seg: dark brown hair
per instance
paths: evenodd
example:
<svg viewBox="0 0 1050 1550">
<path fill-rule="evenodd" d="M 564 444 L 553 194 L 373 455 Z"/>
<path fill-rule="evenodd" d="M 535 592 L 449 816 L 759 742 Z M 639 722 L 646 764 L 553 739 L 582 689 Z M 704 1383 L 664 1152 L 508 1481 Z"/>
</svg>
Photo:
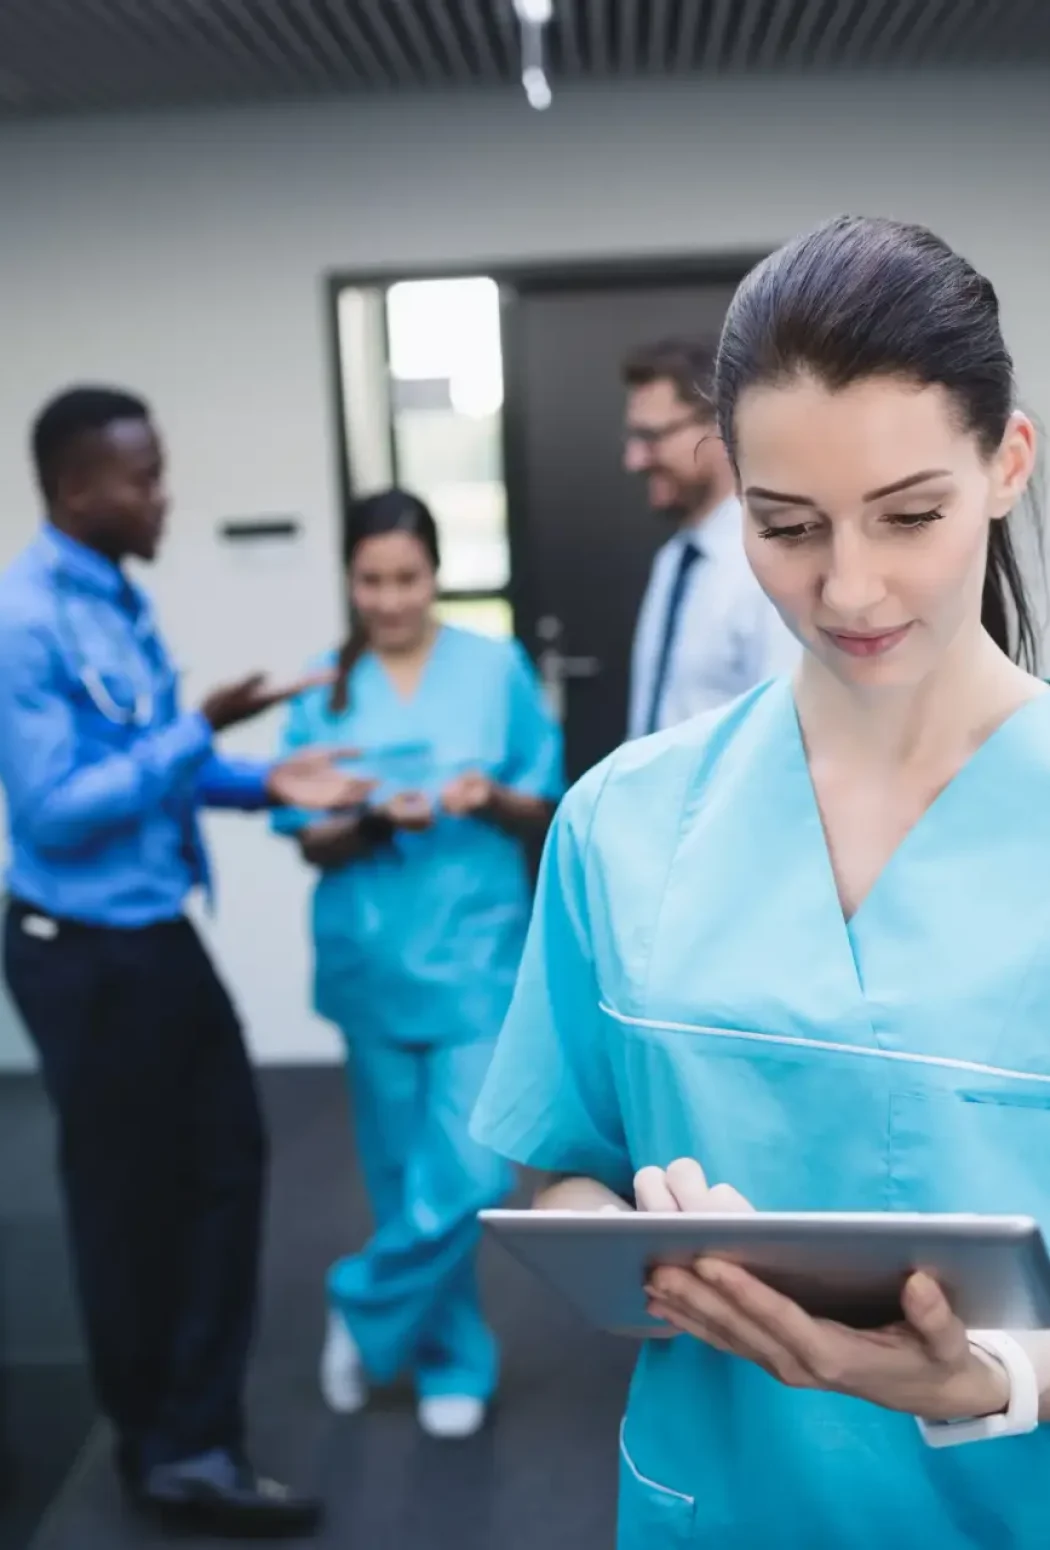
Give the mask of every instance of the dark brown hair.
<svg viewBox="0 0 1050 1550">
<path fill-rule="evenodd" d="M 435 519 L 426 504 L 417 497 L 401 489 L 393 488 L 352 502 L 347 510 L 344 532 L 344 569 L 349 569 L 359 546 L 367 539 L 401 531 L 417 539 L 425 550 L 436 572 L 440 565 L 439 539 Z M 337 660 L 337 677 L 332 689 L 330 708 L 335 715 L 344 712 L 349 706 L 349 679 L 354 667 L 369 645 L 367 634 L 352 614 L 350 633 L 340 649 Z"/>
<path fill-rule="evenodd" d="M 628 355 L 621 366 L 621 376 L 624 386 L 631 389 L 647 386 L 654 382 L 666 380 L 671 382 L 682 402 L 696 409 L 699 415 L 715 415 L 713 388 L 717 350 L 717 342 L 675 337 L 668 337 L 634 349 Z"/>
<path fill-rule="evenodd" d="M 1016 401 L 1013 363 L 1002 336 L 997 296 L 991 283 L 941 239 L 923 227 L 885 219 L 842 216 L 781 247 L 751 271 L 739 288 L 727 312 L 717 360 L 715 392 L 720 431 L 735 463 L 735 413 L 741 394 L 751 386 L 776 384 L 807 372 L 834 391 L 870 377 L 889 376 L 944 388 L 986 457 L 998 450 Z M 1002 650 L 1032 669 L 1038 658 L 1038 629 L 1015 549 L 1011 519 L 991 522 L 982 608 L 983 625 Z"/>
</svg>

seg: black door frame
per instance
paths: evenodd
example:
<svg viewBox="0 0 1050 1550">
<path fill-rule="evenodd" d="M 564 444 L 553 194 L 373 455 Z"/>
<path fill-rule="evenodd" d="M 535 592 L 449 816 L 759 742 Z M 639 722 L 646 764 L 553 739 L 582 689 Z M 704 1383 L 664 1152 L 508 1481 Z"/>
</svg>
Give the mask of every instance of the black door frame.
<svg viewBox="0 0 1050 1550">
<path fill-rule="evenodd" d="M 372 268 L 330 271 L 325 278 L 325 327 L 328 347 L 334 439 L 338 461 L 336 486 L 344 512 L 353 494 L 346 426 L 346 405 L 341 366 L 338 306 L 341 291 L 353 288 L 384 288 L 402 281 L 451 279 L 481 275 L 493 279 L 500 289 L 504 387 L 502 446 L 507 501 L 507 530 L 511 577 L 503 593 L 510 605 L 516 629 L 530 655 L 535 644 L 521 633 L 521 623 L 536 616 L 535 594 L 529 573 L 524 514 L 528 504 L 522 429 L 522 363 L 513 325 L 513 298 L 556 291 L 667 287 L 683 284 L 736 284 L 770 249 L 693 254 L 682 253 L 512 261 L 507 260 L 384 266 Z M 442 595 L 453 601 L 480 594 L 448 592 Z"/>
</svg>

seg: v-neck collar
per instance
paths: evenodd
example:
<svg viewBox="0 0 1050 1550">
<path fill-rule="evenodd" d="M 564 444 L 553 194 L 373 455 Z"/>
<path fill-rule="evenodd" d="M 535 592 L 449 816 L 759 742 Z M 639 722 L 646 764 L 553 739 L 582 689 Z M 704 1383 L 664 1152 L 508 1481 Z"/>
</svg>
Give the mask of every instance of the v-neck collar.
<svg viewBox="0 0 1050 1550">
<path fill-rule="evenodd" d="M 872 902 L 886 886 L 892 887 L 893 877 L 900 865 L 906 865 L 911 852 L 924 844 L 928 830 L 936 827 L 942 813 L 968 799 L 968 789 L 972 781 L 980 777 L 984 764 L 997 758 L 1002 747 L 1011 745 L 1025 735 L 1029 713 L 1050 696 L 1050 690 L 1039 693 L 1016 708 L 973 750 L 893 848 L 855 910 L 848 916 L 843 908 L 792 686 L 786 679 L 783 686 L 787 694 L 790 724 L 798 758 L 805 775 L 809 801 L 819 831 L 827 874 L 844 927 L 851 939 L 856 931 L 862 928 Z"/>
<path fill-rule="evenodd" d="M 434 669 L 435 659 L 443 647 L 444 639 L 447 633 L 447 626 L 439 624 L 427 655 L 423 663 L 414 687 L 409 695 L 401 694 L 391 674 L 376 651 L 371 652 L 374 667 L 393 704 L 403 710 L 409 710 L 418 704 L 428 685 L 428 681 Z"/>
<path fill-rule="evenodd" d="M 676 1024 L 755 1029 L 792 1038 L 812 1039 L 815 1029 L 834 1029 L 837 1043 L 868 1048 L 893 1044 L 895 1023 L 927 982 L 947 983 L 956 961 L 983 964 L 990 939 L 1002 944 L 1018 909 L 1050 912 L 1046 896 L 1048 843 L 1038 843 L 1038 823 L 1050 786 L 1050 694 L 1020 707 L 977 749 L 895 851 L 849 925 L 843 915 L 789 682 L 777 681 L 756 692 L 700 759 L 678 815 L 678 839 L 668 872 L 663 874 L 659 915 L 624 956 L 623 977 L 610 995 L 621 1012 Z M 918 1045 L 942 1036 L 926 1027 L 915 1036 Z"/>
</svg>

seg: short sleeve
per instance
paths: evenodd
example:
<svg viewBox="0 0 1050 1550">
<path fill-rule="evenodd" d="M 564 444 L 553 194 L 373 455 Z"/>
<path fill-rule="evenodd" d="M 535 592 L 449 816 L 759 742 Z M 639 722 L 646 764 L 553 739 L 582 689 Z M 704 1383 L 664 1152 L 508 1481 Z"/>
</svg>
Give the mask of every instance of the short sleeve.
<svg viewBox="0 0 1050 1550">
<path fill-rule="evenodd" d="M 548 710 L 539 678 L 524 649 L 516 641 L 511 643 L 508 670 L 508 719 L 506 760 L 502 776 L 504 784 L 525 795 L 556 800 L 564 791 L 563 744 L 560 729 Z"/>
<path fill-rule="evenodd" d="M 621 1108 L 608 1045 L 608 1022 L 600 1012 L 585 883 L 585 852 L 591 812 L 605 778 L 601 768 L 585 778 L 566 799 L 550 830 L 541 868 L 534 910 L 516 989 L 472 1123 L 474 1137 L 497 1152 L 527 1167 L 594 1178 L 620 1193 L 630 1192 L 633 1170 L 623 1130 Z"/>
</svg>

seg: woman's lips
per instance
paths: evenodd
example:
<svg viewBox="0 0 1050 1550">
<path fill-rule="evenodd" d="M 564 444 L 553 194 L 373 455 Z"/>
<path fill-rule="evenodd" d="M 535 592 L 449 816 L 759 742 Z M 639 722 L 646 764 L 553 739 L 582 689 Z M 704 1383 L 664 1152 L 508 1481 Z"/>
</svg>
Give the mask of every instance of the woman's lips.
<svg viewBox="0 0 1050 1550">
<path fill-rule="evenodd" d="M 910 623 L 892 630 L 874 633 L 858 633 L 827 630 L 822 631 L 837 648 L 854 657 L 872 657 L 882 655 L 896 647 L 905 637 L 911 629 Z"/>
</svg>

